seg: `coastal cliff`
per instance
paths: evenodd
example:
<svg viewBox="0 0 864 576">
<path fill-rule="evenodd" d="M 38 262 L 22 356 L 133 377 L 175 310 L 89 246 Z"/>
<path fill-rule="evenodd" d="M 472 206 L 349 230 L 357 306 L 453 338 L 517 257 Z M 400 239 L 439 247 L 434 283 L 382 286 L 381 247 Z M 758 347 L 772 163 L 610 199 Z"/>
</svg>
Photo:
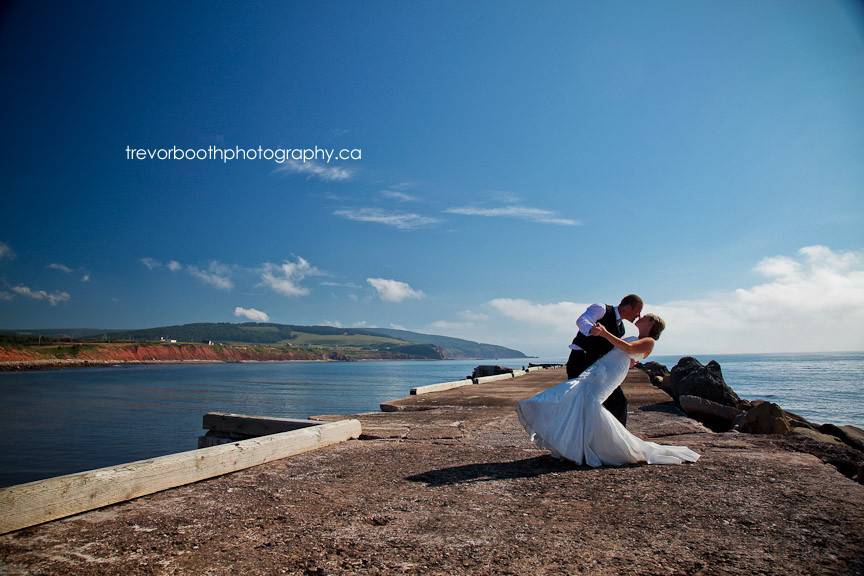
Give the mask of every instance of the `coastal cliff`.
<svg viewBox="0 0 864 576">
<path fill-rule="evenodd" d="M 716 432 L 686 415 L 664 391 L 652 385 L 644 372 L 632 370 L 623 388 L 630 401 L 629 428 L 639 436 L 657 442 L 688 446 L 702 455 L 698 463 L 675 466 L 632 466 L 593 469 L 557 461 L 532 445 L 514 415 L 513 403 L 565 379 L 561 369 L 388 401 L 388 411 L 356 415 L 364 428 L 362 438 L 0 537 L 0 557 L 7 571 L 24 574 L 229 574 L 694 574 L 773 574 L 796 575 L 860 574 L 864 567 L 864 488 L 815 456 L 800 451 L 792 435 Z M 324 421 L 343 419 L 344 415 L 317 416 Z"/>
<path fill-rule="evenodd" d="M 322 360 L 339 361 L 381 359 L 412 359 L 435 360 L 444 359 L 443 354 L 433 346 L 419 345 L 409 345 L 386 350 L 373 350 L 354 348 L 294 348 L 268 345 L 173 343 L 157 343 L 140 344 L 130 343 L 75 343 L 44 346 L 0 346 L 0 370 L 17 370 L 122 364 L 197 362 L 289 361 L 294 360 Z"/>
</svg>

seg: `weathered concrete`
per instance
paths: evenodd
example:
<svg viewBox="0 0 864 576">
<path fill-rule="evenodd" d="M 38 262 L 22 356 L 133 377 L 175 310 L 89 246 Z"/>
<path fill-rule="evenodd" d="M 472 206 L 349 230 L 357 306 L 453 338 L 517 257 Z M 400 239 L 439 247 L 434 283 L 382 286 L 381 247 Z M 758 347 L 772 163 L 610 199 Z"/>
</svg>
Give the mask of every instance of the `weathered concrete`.
<svg viewBox="0 0 864 576">
<path fill-rule="evenodd" d="M 639 372 L 625 386 L 631 412 L 628 424 L 633 432 L 658 442 L 688 445 L 703 456 L 696 464 L 591 469 L 558 462 L 531 445 L 513 413 L 513 403 L 563 379 L 563 370 L 549 371 L 399 400 L 393 404 L 420 410 L 360 415 L 364 438 L 0 537 L 3 572 L 13 574 L 590 574 L 857 574 L 864 566 L 864 488 L 811 455 L 790 451 L 784 437 L 712 432 L 684 415 Z"/>
</svg>

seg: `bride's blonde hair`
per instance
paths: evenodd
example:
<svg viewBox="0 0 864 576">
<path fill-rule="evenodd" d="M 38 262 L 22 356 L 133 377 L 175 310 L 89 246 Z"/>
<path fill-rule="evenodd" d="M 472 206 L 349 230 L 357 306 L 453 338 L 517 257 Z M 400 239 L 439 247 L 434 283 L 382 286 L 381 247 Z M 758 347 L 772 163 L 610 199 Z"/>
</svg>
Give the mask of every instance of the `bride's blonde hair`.
<svg viewBox="0 0 864 576">
<path fill-rule="evenodd" d="M 659 339 L 660 335 L 666 327 L 665 321 L 659 316 L 653 313 L 643 314 L 643 317 L 646 317 L 652 320 L 652 327 L 650 331 L 648 336 L 655 340 Z"/>
</svg>

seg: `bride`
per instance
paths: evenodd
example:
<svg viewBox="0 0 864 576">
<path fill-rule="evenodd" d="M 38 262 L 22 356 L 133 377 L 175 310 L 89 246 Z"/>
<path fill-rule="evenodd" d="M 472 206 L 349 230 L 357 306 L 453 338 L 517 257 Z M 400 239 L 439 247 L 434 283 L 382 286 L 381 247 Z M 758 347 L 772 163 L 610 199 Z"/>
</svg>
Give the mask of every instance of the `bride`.
<svg viewBox="0 0 864 576">
<path fill-rule="evenodd" d="M 684 446 L 668 446 L 642 440 L 629 432 L 601 403 L 625 380 L 632 359 L 641 360 L 650 354 L 665 325 L 661 318 L 653 314 L 645 314 L 634 324 L 625 321 L 625 334 L 623 339 L 616 337 L 599 324 L 594 326 L 590 335 L 603 337 L 615 347 L 576 378 L 567 380 L 532 397 L 517 403 L 516 410 L 521 423 L 537 446 L 551 451 L 552 456 L 595 467 L 606 465 L 620 465 L 644 462 L 650 464 L 677 464 L 697 461 L 700 455 Z"/>
</svg>

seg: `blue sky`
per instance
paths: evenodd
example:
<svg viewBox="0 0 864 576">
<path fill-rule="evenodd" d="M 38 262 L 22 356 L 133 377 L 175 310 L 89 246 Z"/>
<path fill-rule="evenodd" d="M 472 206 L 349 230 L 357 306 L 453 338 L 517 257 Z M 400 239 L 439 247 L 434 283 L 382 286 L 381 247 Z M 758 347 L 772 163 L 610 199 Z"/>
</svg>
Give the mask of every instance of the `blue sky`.
<svg viewBox="0 0 864 576">
<path fill-rule="evenodd" d="M 0 82 L 4 96 L 0 249 L 0 328 L 70 327 L 140 327 L 198 321 L 240 321 L 238 306 L 284 323 L 397 326 L 513 345 L 527 352 L 562 355 L 581 306 L 636 291 L 655 309 L 671 316 L 662 352 L 844 350 L 864 348 L 859 309 L 864 308 L 862 195 L 864 182 L 864 13 L 857 2 L 810 2 L 248 3 L 215 7 L 210 3 L 60 4 L 49 10 L 17 2 L 0 18 Z M 315 164 L 315 172 L 265 161 L 129 161 L 124 149 L 174 147 L 360 147 L 363 160 Z"/>
</svg>

